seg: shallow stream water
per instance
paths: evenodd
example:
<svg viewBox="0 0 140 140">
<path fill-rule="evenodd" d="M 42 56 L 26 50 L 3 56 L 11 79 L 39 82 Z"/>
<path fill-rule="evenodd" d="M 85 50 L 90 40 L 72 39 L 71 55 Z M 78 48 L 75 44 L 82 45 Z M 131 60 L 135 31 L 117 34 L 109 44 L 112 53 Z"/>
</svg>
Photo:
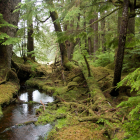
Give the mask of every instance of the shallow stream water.
<svg viewBox="0 0 140 140">
<path fill-rule="evenodd" d="M 37 119 L 37 118 L 35 114 L 35 110 L 37 107 L 38 109 L 40 105 L 38 104 L 26 104 L 22 103 L 24 104 L 13 104 L 5 108 L 4 109 L 3 113 L 4 113 L 3 117 L 0 120 L 0 140 L 44 140 L 44 137 L 48 137 L 47 136 L 46 132 L 48 132 L 51 130 L 52 126 L 49 124 L 37 126 L 36 127 L 33 123 L 28 125 L 17 126 L 17 124 L 19 124 L 30 121 L 36 121 Z M 26 89 L 28 90 L 24 90 L 20 91 L 20 95 L 19 96 L 20 100 L 23 100 L 27 102 L 31 101 L 40 102 L 40 100 L 44 103 L 53 102 L 54 98 L 50 96 L 45 93 L 38 91 L 40 90 L 32 89 Z M 11 128 L 9 129 L 6 128 Z"/>
</svg>

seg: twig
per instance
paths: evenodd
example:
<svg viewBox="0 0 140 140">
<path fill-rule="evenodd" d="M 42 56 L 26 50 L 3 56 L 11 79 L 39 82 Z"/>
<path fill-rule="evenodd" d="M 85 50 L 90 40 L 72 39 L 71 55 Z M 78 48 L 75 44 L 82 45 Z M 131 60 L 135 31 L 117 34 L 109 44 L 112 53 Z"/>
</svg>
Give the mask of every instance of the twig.
<svg viewBox="0 0 140 140">
<path fill-rule="evenodd" d="M 40 101 L 44 108 L 44 112 L 45 111 L 45 107 L 44 103 L 40 100 Z"/>
<path fill-rule="evenodd" d="M 98 83 L 100 81 L 109 75 L 109 72 L 108 75 L 105 76 L 97 81 Z"/>
</svg>

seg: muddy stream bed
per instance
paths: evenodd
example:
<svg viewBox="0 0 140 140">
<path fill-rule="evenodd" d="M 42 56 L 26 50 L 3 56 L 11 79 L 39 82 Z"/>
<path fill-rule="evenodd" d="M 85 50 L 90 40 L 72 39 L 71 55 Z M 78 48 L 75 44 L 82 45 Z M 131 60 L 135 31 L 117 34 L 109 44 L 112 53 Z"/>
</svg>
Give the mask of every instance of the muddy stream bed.
<svg viewBox="0 0 140 140">
<path fill-rule="evenodd" d="M 37 119 L 37 117 L 35 114 L 35 109 L 38 108 L 39 108 L 40 104 L 27 104 L 21 103 L 23 104 L 12 104 L 4 109 L 2 118 L 0 118 L 0 140 L 44 140 L 44 137 L 47 138 L 47 132 L 49 132 L 52 128 L 53 127 L 49 124 L 44 125 L 36 126 L 32 123 L 31 124 L 18 126 L 17 124 L 21 124 L 25 122 L 34 121 L 38 120 Z M 28 89 L 24 90 L 20 90 L 19 99 L 27 102 L 31 101 L 40 102 L 40 100 L 44 103 L 52 102 L 54 101 L 53 97 L 50 96 L 45 93 L 38 91 L 40 90 L 34 89 Z"/>
</svg>

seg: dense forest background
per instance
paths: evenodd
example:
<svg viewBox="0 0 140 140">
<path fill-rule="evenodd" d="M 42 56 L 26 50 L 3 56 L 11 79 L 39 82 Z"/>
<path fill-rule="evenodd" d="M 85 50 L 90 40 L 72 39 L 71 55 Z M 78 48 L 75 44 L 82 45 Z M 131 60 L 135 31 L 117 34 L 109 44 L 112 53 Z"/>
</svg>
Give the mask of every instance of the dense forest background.
<svg viewBox="0 0 140 140">
<path fill-rule="evenodd" d="M 81 69 L 75 65 L 78 63 L 82 67 L 86 66 L 89 78 L 92 74 L 90 66 L 99 67 L 105 67 L 114 71 L 114 75 L 109 94 L 113 97 L 119 96 L 119 87 L 125 84 L 126 87 L 131 87 L 130 93 L 134 91 L 137 93 L 137 97 L 130 97 L 128 101 L 120 103 L 120 106 L 133 109 L 129 113 L 130 117 L 128 123 L 126 123 L 125 128 L 131 128 L 127 130 L 135 139 L 139 137 L 139 123 L 140 125 L 139 117 L 140 105 L 139 101 L 140 69 L 140 15 L 140 0 L 43 0 L 22 0 L 24 1 L 16 0 L 16 2 L 13 0 L 10 1 L 6 0 L 0 2 L 0 68 L 1 83 L 5 82 L 5 78 L 9 72 L 16 76 L 11 71 L 12 54 L 22 58 L 23 58 L 24 62 L 29 61 L 31 63 L 36 62 L 44 64 L 51 64 L 54 70 L 58 61 L 65 70 L 70 71 L 74 69 L 78 71 Z M 126 77 L 121 81 L 122 72 Z"/>
</svg>

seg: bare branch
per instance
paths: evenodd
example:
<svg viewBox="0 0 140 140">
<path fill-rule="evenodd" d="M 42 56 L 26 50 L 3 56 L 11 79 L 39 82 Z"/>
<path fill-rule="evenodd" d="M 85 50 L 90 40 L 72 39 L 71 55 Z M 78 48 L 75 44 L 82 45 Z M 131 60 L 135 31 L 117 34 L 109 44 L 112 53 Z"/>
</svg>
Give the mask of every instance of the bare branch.
<svg viewBox="0 0 140 140">
<path fill-rule="evenodd" d="M 50 16 L 46 19 L 43 21 L 42 21 L 39 19 L 38 18 L 36 14 L 36 19 L 42 23 L 46 22 L 50 17 Z"/>
<path fill-rule="evenodd" d="M 117 8 L 105 16 L 101 18 L 98 20 L 97 20 L 94 22 L 90 24 L 86 27 L 79 30 L 79 31 L 84 30 L 94 24 L 104 19 L 118 10 L 122 8 L 123 7 L 118 7 L 120 8 Z"/>
</svg>

